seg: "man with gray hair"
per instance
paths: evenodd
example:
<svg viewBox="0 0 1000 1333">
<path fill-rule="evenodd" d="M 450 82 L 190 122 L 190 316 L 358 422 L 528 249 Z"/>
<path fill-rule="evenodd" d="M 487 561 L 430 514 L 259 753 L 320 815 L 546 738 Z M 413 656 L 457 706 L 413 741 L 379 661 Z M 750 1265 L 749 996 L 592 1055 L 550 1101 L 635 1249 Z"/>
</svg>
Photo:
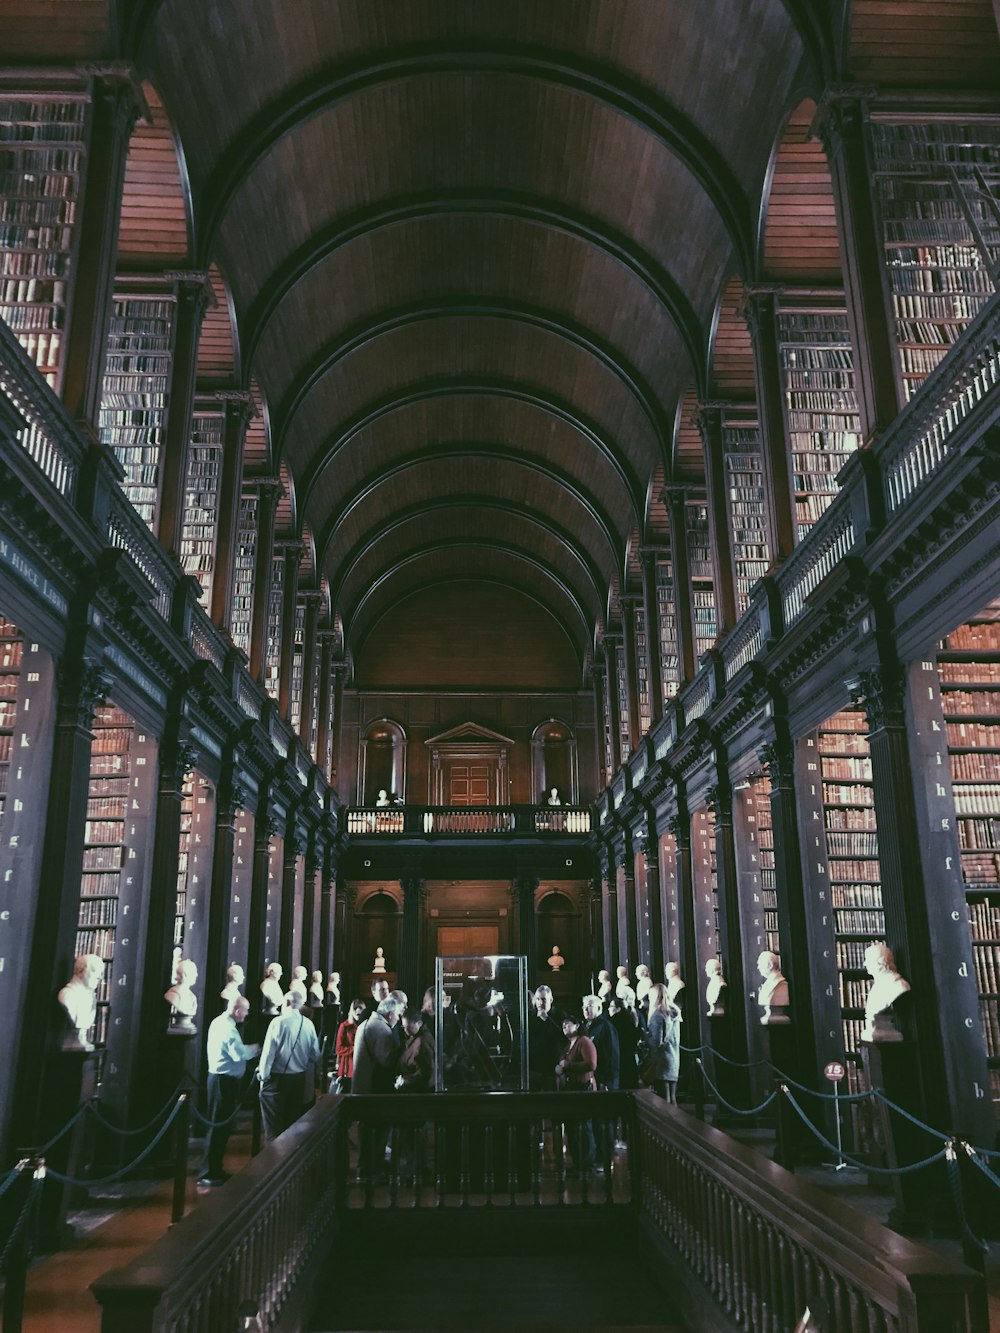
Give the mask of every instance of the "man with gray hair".
<svg viewBox="0 0 1000 1333">
<path fill-rule="evenodd" d="M 375 1012 L 360 1024 L 355 1037 L 352 1094 L 391 1092 L 395 1078 L 399 1047 L 393 1032 L 399 1017 L 398 1002 L 390 996 L 380 1001 Z"/>
<path fill-rule="evenodd" d="M 264 1039 L 257 1074 L 260 1085 L 260 1102 L 265 1137 L 270 1143 L 304 1113 L 309 1103 L 306 1078 L 307 1071 L 320 1059 L 320 1049 L 315 1026 L 302 1012 L 304 998 L 298 991 L 290 991 L 286 997 L 284 1011 L 271 1021 Z"/>
<path fill-rule="evenodd" d="M 207 1035 L 207 1119 L 212 1122 L 208 1133 L 205 1162 L 197 1183 L 206 1186 L 215 1186 L 224 1183 L 228 1176 L 223 1167 L 225 1149 L 231 1133 L 247 1061 L 258 1054 L 260 1047 L 255 1044 L 244 1044 L 237 1025 L 246 1020 L 250 1007 L 248 1000 L 237 991 L 230 996 L 226 1010 L 210 1023 Z"/>
</svg>

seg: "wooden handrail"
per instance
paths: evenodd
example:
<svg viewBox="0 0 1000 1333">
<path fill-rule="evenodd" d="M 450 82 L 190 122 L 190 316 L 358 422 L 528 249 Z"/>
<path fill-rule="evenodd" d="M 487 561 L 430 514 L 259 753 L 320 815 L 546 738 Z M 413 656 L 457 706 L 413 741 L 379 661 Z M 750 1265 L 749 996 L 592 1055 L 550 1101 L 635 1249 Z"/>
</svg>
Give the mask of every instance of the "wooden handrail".
<svg viewBox="0 0 1000 1333">
<path fill-rule="evenodd" d="M 830 1330 L 899 1330 L 904 1333 L 933 1328 L 941 1333 L 986 1333 L 988 1326 L 985 1287 L 981 1275 L 893 1232 L 732 1138 L 644 1091 L 635 1096 L 637 1126 L 632 1149 L 633 1198 L 649 1238 L 687 1274 L 688 1313 L 701 1327 L 754 1329 L 754 1333 L 779 1333 L 792 1328 L 809 1302 L 825 1307 Z"/>
</svg>

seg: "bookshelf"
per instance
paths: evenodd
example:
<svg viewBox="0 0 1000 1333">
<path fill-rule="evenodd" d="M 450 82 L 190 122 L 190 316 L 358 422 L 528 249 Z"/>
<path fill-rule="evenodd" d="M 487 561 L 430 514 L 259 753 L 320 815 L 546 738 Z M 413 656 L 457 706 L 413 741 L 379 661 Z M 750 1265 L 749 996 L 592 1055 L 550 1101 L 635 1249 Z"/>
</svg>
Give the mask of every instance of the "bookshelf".
<svg viewBox="0 0 1000 1333">
<path fill-rule="evenodd" d="M 679 690 L 681 681 L 680 658 L 677 625 L 676 592 L 672 561 L 664 556 L 657 556 L 655 566 L 656 601 L 660 642 L 661 668 L 664 702 L 676 696 Z"/>
<path fill-rule="evenodd" d="M 264 686 L 269 695 L 275 700 L 279 697 L 281 646 L 284 595 L 285 558 L 283 552 L 272 555 L 267 625 Z"/>
<path fill-rule="evenodd" d="M 188 898 L 188 887 L 192 833 L 193 801 L 193 773 L 188 773 L 183 782 L 181 792 L 181 802 L 173 942 L 174 948 L 184 951 L 185 941 L 185 926 Z"/>
<path fill-rule="evenodd" d="M 618 766 L 615 762 L 613 739 L 613 715 L 611 710 L 612 690 L 611 678 L 614 669 L 612 656 L 608 649 L 612 646 L 606 641 L 606 658 L 605 669 L 601 676 L 601 684 L 603 707 L 604 745 L 604 755 L 607 780 L 610 781 Z"/>
<path fill-rule="evenodd" d="M 185 573 L 197 579 L 201 586 L 199 601 L 206 610 L 210 609 L 213 573 L 215 565 L 217 532 L 219 512 L 219 493 L 222 465 L 224 419 L 220 412 L 196 413 L 193 417 L 185 483 L 180 558 Z"/>
<path fill-rule="evenodd" d="M 68 292 L 74 253 L 76 215 L 84 160 L 87 106 L 84 99 L 48 98 L 2 94 L 0 98 L 0 315 L 15 334 L 25 351 L 52 387 L 58 389 Z"/>
<path fill-rule="evenodd" d="M 105 961 L 105 974 L 97 994 L 97 1011 L 93 1040 L 95 1047 L 104 1047 L 108 1037 L 108 1013 L 114 967 L 116 932 L 123 873 L 127 858 L 126 831 L 132 772 L 131 754 L 135 726 L 130 716 L 112 705 L 97 708 L 93 722 L 86 825 L 75 954 L 95 953 Z"/>
<path fill-rule="evenodd" d="M 719 911 L 715 814 L 707 807 L 702 807 L 692 815 L 692 870 L 695 894 L 695 930 L 697 942 L 699 975 L 698 986 L 702 984 L 705 964 L 711 959 L 720 957 Z"/>
<path fill-rule="evenodd" d="M 860 1090 L 859 1042 L 864 1019 L 864 1006 L 870 982 L 863 963 L 864 952 L 871 942 L 885 939 L 877 829 L 866 715 L 861 709 L 845 709 L 829 719 L 817 732 L 825 850 L 825 872 L 828 879 L 834 940 L 841 1028 L 850 1092 Z"/>
<path fill-rule="evenodd" d="M 230 631 L 234 644 L 249 657 L 250 649 L 257 537 L 257 525 L 259 498 L 256 491 L 245 492 L 240 496 L 237 539 L 234 566 Z"/>
<path fill-rule="evenodd" d="M 1000 600 L 987 607 L 981 616 L 951 632 L 939 646 L 937 664 L 955 807 L 955 820 L 972 947 L 973 965 L 979 996 L 979 1010 L 990 1073 L 992 1101 L 1000 1102 Z"/>
<path fill-rule="evenodd" d="M 747 610 L 751 589 L 767 571 L 771 561 L 768 530 L 766 489 L 759 427 L 755 424 L 727 422 L 723 426 L 723 456 L 726 482 L 727 504 L 732 542 L 734 590 L 738 615 Z"/>
<path fill-rule="evenodd" d="M 230 932 L 227 965 L 234 961 L 245 967 L 248 960 L 249 938 L 249 918 L 252 890 L 254 851 L 254 817 L 251 811 L 241 808 L 236 815 L 234 833 L 233 869 L 231 883 L 231 904 L 229 924 Z"/>
<path fill-rule="evenodd" d="M 756 958 L 763 949 L 781 954 L 778 929 L 773 827 L 770 802 L 771 784 L 766 776 L 756 775 L 735 787 L 736 807 L 739 817 L 735 824 L 739 897 L 741 906 L 745 955 L 745 976 L 756 976 Z"/>
<path fill-rule="evenodd" d="M 113 449 L 125 472 L 122 489 L 144 521 L 155 532 L 157 522 L 164 438 L 173 352 L 175 305 L 173 298 L 118 293 L 115 297 L 109 327 L 107 352 L 99 416 L 99 430 L 102 441 Z"/>
<path fill-rule="evenodd" d="M 708 510 L 704 503 L 688 503 L 685 507 L 685 528 L 691 588 L 692 614 L 696 661 L 713 647 L 718 634 L 710 540 Z"/>
<path fill-rule="evenodd" d="M 305 604 L 299 599 L 296 604 L 294 624 L 294 638 L 291 669 L 291 682 L 289 708 L 289 720 L 293 730 L 298 733 L 301 721 L 303 697 L 303 686 L 305 659 L 305 623 L 306 617 Z"/>
<path fill-rule="evenodd" d="M 679 897 L 679 885 L 677 841 L 672 831 L 662 834 L 659 840 L 661 894 L 663 905 L 664 960 L 680 963 L 683 976 L 683 960 L 681 956 L 681 917 Z"/>
<path fill-rule="evenodd" d="M 615 769 L 627 762 L 631 752 L 628 683 L 624 643 L 620 637 L 615 647 L 615 704 L 618 715 L 620 751 Z"/>
<path fill-rule="evenodd" d="M 907 401 L 995 292 L 992 276 L 1000 259 L 1000 219 L 989 197 L 1000 190 L 1000 124 L 947 122 L 924 124 L 893 123 L 875 118 L 869 129 L 901 379 Z"/>
<path fill-rule="evenodd" d="M 800 542 L 838 493 L 837 476 L 849 457 L 862 443 L 855 377 L 854 355 L 845 308 L 810 308 L 783 306 L 778 311 L 778 348 L 783 382 L 786 431 L 791 453 L 796 514 L 796 537 Z"/>
<path fill-rule="evenodd" d="M 275 952 L 280 928 L 283 880 L 284 838 L 279 835 L 271 838 L 269 847 L 267 893 L 265 920 L 265 962 L 276 961 L 281 963 L 287 974 L 286 985 L 291 978 L 291 967 L 295 964 L 283 957 L 277 957 Z M 285 817 L 285 812 L 276 812 L 276 817 L 283 825 Z M 290 941 L 281 941 L 282 949 L 290 946 Z"/>
<path fill-rule="evenodd" d="M 9 783 L 9 777 L 20 688 L 24 642 L 20 632 L 12 622 L 0 617 L 0 832 L 3 828 Z"/>
<path fill-rule="evenodd" d="M 649 683 L 649 659 L 645 611 L 643 605 L 636 605 L 632 607 L 636 666 L 637 694 L 637 706 L 640 735 L 648 733 L 651 723 L 651 707 Z"/>
</svg>

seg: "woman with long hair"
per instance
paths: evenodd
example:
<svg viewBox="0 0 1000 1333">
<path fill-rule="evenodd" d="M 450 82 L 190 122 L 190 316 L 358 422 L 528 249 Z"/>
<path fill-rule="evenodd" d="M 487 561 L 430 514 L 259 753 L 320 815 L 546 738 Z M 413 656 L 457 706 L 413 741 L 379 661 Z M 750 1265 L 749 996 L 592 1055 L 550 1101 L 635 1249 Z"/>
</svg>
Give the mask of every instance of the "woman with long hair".
<svg viewBox="0 0 1000 1333">
<path fill-rule="evenodd" d="M 676 1091 L 679 1072 L 681 1011 L 668 997 L 666 986 L 662 983 L 651 986 L 649 993 L 649 1003 L 647 1043 L 650 1057 L 653 1062 L 653 1090 L 671 1104 L 676 1104 Z"/>
<path fill-rule="evenodd" d="M 337 1031 L 335 1043 L 336 1069 L 336 1091 L 342 1093 L 350 1092 L 353 1074 L 354 1043 L 358 1027 L 367 1010 L 366 1002 L 358 997 L 351 1004 L 346 1018 L 341 1022 Z"/>
</svg>

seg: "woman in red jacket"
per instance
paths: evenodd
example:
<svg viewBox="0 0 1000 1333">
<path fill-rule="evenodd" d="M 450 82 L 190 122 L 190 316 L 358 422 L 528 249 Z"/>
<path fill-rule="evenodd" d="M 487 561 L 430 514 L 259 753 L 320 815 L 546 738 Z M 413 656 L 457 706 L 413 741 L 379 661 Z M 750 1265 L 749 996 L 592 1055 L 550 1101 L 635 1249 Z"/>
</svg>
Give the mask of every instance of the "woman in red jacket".
<svg viewBox="0 0 1000 1333">
<path fill-rule="evenodd" d="M 367 1010 L 365 1000 L 358 998 L 351 1003 L 347 1018 L 342 1021 L 337 1032 L 335 1046 L 337 1083 L 336 1091 L 340 1093 L 350 1093 L 353 1074 L 353 1061 L 355 1038 L 358 1027 Z"/>
<path fill-rule="evenodd" d="M 555 1068 L 558 1088 L 568 1091 L 596 1091 L 597 1050 L 592 1040 L 580 1032 L 582 1020 L 567 1013 L 563 1018 L 563 1032 L 568 1047 Z M 595 1165 L 596 1147 L 591 1118 L 567 1123 L 567 1137 L 571 1159 L 576 1169 L 586 1172 Z"/>
</svg>

